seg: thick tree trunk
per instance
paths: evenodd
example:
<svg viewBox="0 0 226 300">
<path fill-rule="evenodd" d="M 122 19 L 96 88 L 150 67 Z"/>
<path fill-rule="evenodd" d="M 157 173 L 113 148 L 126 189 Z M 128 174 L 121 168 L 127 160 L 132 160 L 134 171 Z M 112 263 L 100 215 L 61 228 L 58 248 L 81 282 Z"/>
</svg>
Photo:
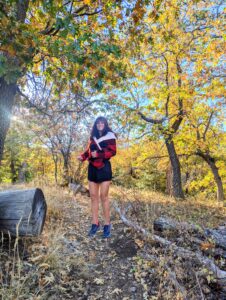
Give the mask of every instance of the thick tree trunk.
<svg viewBox="0 0 226 300">
<path fill-rule="evenodd" d="M 42 190 L 38 189 L 30 189 L 28 190 L 11 190 L 0 192 L 0 232 L 9 233 L 14 236 L 35 236 L 41 234 L 44 225 L 46 214 L 47 206 Z"/>
<path fill-rule="evenodd" d="M 3 156 L 4 144 L 7 132 L 9 128 L 10 122 L 10 116 L 14 102 L 14 99 L 16 94 L 17 88 L 17 84 L 16 80 L 12 83 L 7 83 L 4 78 L 5 77 L 0 77 L 0 166 Z M 25 22 L 26 16 L 27 11 L 29 6 L 29 0 L 24 0 L 22 1 L 16 1 L 16 12 L 15 10 L 16 16 L 15 21 L 16 21 L 22 24 Z M 13 60 L 14 65 L 19 67 L 17 71 L 19 71 L 20 67 L 20 60 L 16 57 L 14 57 Z M 11 60 L 10 59 L 6 54 L 7 60 Z M 16 38 L 14 37 L 16 36 L 12 35 L 12 39 Z"/>
<path fill-rule="evenodd" d="M 214 176 L 214 179 L 217 185 L 217 199 L 220 201 L 226 200 L 225 199 L 223 187 L 222 181 L 218 171 L 218 169 L 215 162 L 215 159 L 208 154 L 209 153 L 204 153 L 200 150 L 198 150 L 196 154 L 204 159 L 207 163 L 211 169 L 212 172 Z"/>
<path fill-rule="evenodd" d="M 4 79 L 5 78 L 0 78 L 0 166 L 3 156 L 4 144 L 7 132 L 9 128 L 10 122 L 10 116 L 14 102 L 14 98 L 16 93 L 17 87 L 16 83 L 8 84 L 7 83 Z"/>
<path fill-rule="evenodd" d="M 182 198 L 183 200 L 184 196 L 183 189 L 182 190 L 181 174 L 180 163 L 177 155 L 173 141 L 168 139 L 165 141 L 169 156 L 173 171 L 173 177 L 172 181 L 173 185 L 173 196 L 177 198 Z"/>
</svg>

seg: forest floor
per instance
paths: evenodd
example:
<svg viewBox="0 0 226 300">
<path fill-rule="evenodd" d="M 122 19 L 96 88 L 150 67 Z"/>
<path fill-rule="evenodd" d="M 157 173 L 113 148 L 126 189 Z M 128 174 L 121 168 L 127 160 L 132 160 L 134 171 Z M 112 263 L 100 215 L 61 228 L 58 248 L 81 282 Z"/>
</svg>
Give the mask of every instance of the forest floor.
<svg viewBox="0 0 226 300">
<path fill-rule="evenodd" d="M 58 189 L 44 186 L 42 189 L 46 198 L 48 207 L 46 220 L 43 232 L 39 237 L 30 238 L 12 239 L 2 236 L 0 246 L 0 293 L 1 299 L 62 299 L 90 300 L 99 299 L 120 299 L 124 300 L 137 299 L 226 299 L 225 295 L 214 280 L 212 274 L 194 258 L 186 260 L 174 254 L 172 249 L 167 249 L 124 224 L 111 204 L 112 237 L 107 239 L 102 239 L 102 229 L 92 238 L 86 236 L 91 225 L 90 208 L 90 198 L 80 194 L 73 198 L 67 189 Z M 127 217 L 153 234 L 153 221 L 160 216 L 165 216 L 173 218 L 178 221 L 184 221 L 211 228 L 225 223 L 226 209 L 214 201 L 191 199 L 181 202 L 154 192 L 142 192 L 111 186 L 110 191 L 110 200 L 112 205 L 113 201 L 122 208 L 128 203 L 132 205 Z M 196 251 L 188 233 L 184 232 L 177 238 L 168 232 L 165 238 L 172 240 L 179 245 L 183 245 L 188 249 Z M 198 249 L 205 255 L 211 258 L 211 243 L 205 242 L 206 248 L 202 245 L 203 249 Z M 216 263 L 222 270 L 226 270 L 225 260 L 220 258 Z M 100 204 L 100 221 L 103 226 L 102 208 Z"/>
</svg>

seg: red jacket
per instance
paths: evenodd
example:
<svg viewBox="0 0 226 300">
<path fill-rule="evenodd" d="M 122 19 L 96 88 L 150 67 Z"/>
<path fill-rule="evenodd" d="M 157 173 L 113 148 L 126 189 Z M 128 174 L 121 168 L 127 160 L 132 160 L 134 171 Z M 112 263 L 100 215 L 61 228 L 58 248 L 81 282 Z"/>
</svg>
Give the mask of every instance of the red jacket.
<svg viewBox="0 0 226 300">
<path fill-rule="evenodd" d="M 97 168 L 102 168 L 104 165 L 104 160 L 109 160 L 112 156 L 116 155 L 116 138 L 114 133 L 113 132 L 109 132 L 105 135 L 100 137 L 101 138 L 96 139 L 97 143 L 95 142 L 94 138 L 91 138 L 88 144 L 87 148 L 81 155 L 83 159 L 82 161 L 88 160 L 91 164 Z M 93 158 L 90 153 L 96 150 L 97 152 L 97 157 Z M 101 149 L 100 150 L 97 144 L 98 143 Z"/>
</svg>

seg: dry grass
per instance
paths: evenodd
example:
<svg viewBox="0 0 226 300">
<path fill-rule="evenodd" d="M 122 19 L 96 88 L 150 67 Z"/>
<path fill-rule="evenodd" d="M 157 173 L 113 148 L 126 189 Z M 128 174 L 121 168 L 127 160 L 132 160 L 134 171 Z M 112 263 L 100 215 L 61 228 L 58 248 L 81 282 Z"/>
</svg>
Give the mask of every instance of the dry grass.
<svg viewBox="0 0 226 300">
<path fill-rule="evenodd" d="M 60 271 L 64 269 L 62 258 L 62 240 L 66 231 L 63 224 L 62 202 L 65 201 L 65 193 L 62 188 L 38 186 L 43 190 L 46 200 L 48 209 L 44 229 L 42 234 L 40 237 L 28 238 L 13 238 L 6 236 L 2 236 L 0 247 L 0 296 L 4 299 L 41 299 L 38 295 L 42 295 L 42 299 L 46 299 L 49 292 L 48 287 L 51 283 L 57 280 L 57 277 Z M 26 185 L 17 185 L 13 186 L 13 189 L 33 188 L 33 184 Z M 4 190 L 11 188 L 11 186 L 5 185 L 0 188 Z M 26 253 L 28 253 L 28 258 L 26 258 Z"/>
<path fill-rule="evenodd" d="M 194 197 L 189 197 L 184 200 L 177 200 L 164 194 L 152 191 L 141 191 L 137 189 L 126 189 L 122 187 L 112 186 L 111 193 L 111 198 L 125 202 L 129 202 L 133 205 L 134 212 L 138 218 L 140 213 L 142 216 L 141 222 L 153 224 L 153 221 L 160 216 L 165 216 L 180 221 L 190 222 L 205 227 L 215 227 L 225 222 L 226 216 L 226 207 L 223 207 L 223 203 L 219 202 L 215 199 L 210 199 Z"/>
<path fill-rule="evenodd" d="M 83 254 L 75 253 L 68 254 L 64 240 L 69 230 L 68 225 L 73 218 L 70 214 L 71 195 L 65 189 L 54 186 L 49 187 L 38 184 L 43 191 L 48 205 L 47 216 L 43 232 L 40 237 L 17 239 L 2 236 L 0 244 L 0 296 L 4 299 L 57 299 L 66 299 L 70 298 L 77 299 L 76 295 L 84 290 L 83 284 L 89 277 L 89 271 L 87 267 L 87 262 Z M 110 199 L 120 201 L 120 205 L 126 206 L 129 201 L 132 206 L 130 210 L 130 216 L 135 218 L 140 225 L 152 232 L 154 219 L 160 216 L 167 216 L 180 221 L 193 222 L 205 227 L 213 227 L 217 226 L 225 221 L 226 209 L 215 200 L 189 198 L 184 201 L 179 201 L 156 192 L 146 191 L 140 191 L 136 189 L 127 189 L 112 185 L 110 189 Z M 181 290 L 175 291 L 172 272 L 176 272 L 177 279 L 181 282 L 186 282 L 187 287 L 195 283 L 195 287 L 190 287 L 191 300 L 202 283 L 194 268 L 187 273 L 184 272 L 184 262 L 174 260 L 172 256 L 162 250 L 153 250 L 152 255 L 158 255 L 158 261 L 143 260 L 138 256 L 134 257 L 134 278 L 143 288 L 143 299 L 149 299 L 147 282 L 159 288 L 152 299 L 171 299 L 172 295 L 176 299 L 183 299 Z M 12 188 L 32 188 L 34 183 L 27 185 L 17 185 Z M 12 187 L 6 185 L 0 187 L 3 190 Z M 166 265 L 170 266 L 171 272 L 167 271 Z M 66 206 L 68 208 L 67 212 L 63 210 Z M 112 210 L 112 218 L 115 215 Z"/>
<path fill-rule="evenodd" d="M 138 233 L 136 241 L 141 248 L 146 247 L 144 258 L 141 256 L 134 257 L 134 274 L 136 279 L 144 288 L 143 299 L 195 299 L 224 299 L 223 293 L 218 288 L 213 274 L 203 266 L 195 259 L 185 260 L 177 256 L 167 247 L 161 247 L 157 245 L 151 240 L 146 240 L 145 247 L 141 237 Z M 157 192 L 147 191 L 140 191 L 136 189 L 126 189 L 115 185 L 111 190 L 111 198 L 117 200 L 122 210 L 130 205 L 126 215 L 129 220 L 154 233 L 153 224 L 154 220 L 164 216 L 182 222 L 192 223 L 197 225 L 201 228 L 205 227 L 212 228 L 225 224 L 226 218 L 226 208 L 220 203 L 215 200 L 190 197 L 185 200 L 180 201 Z M 167 239 L 172 240 L 180 246 L 195 251 L 201 251 L 192 241 L 192 236 L 187 232 L 179 232 L 177 237 L 174 232 L 166 231 L 163 236 Z M 217 259 L 216 264 L 225 271 L 226 266 L 225 259 Z M 206 243 L 207 247 L 205 255 L 211 257 L 212 251 L 212 243 Z M 159 287 L 153 293 L 153 297 L 150 298 L 150 286 L 155 290 L 156 286 Z"/>
</svg>

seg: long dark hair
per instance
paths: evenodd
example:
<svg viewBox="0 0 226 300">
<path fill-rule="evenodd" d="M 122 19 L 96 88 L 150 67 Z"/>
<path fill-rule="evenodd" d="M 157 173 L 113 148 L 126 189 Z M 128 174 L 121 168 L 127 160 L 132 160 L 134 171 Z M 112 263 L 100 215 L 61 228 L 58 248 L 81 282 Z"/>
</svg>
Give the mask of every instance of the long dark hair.
<svg viewBox="0 0 226 300">
<path fill-rule="evenodd" d="M 102 134 L 102 136 L 107 134 L 109 131 L 114 133 L 117 138 L 116 132 L 115 134 L 112 129 L 110 127 L 106 118 L 102 116 L 98 116 L 100 117 L 97 117 L 92 128 L 90 138 L 93 138 L 94 136 L 98 138 L 100 137 L 99 132 L 97 129 L 97 126 L 96 126 L 99 121 L 103 122 L 104 124 L 104 128 Z"/>
</svg>

